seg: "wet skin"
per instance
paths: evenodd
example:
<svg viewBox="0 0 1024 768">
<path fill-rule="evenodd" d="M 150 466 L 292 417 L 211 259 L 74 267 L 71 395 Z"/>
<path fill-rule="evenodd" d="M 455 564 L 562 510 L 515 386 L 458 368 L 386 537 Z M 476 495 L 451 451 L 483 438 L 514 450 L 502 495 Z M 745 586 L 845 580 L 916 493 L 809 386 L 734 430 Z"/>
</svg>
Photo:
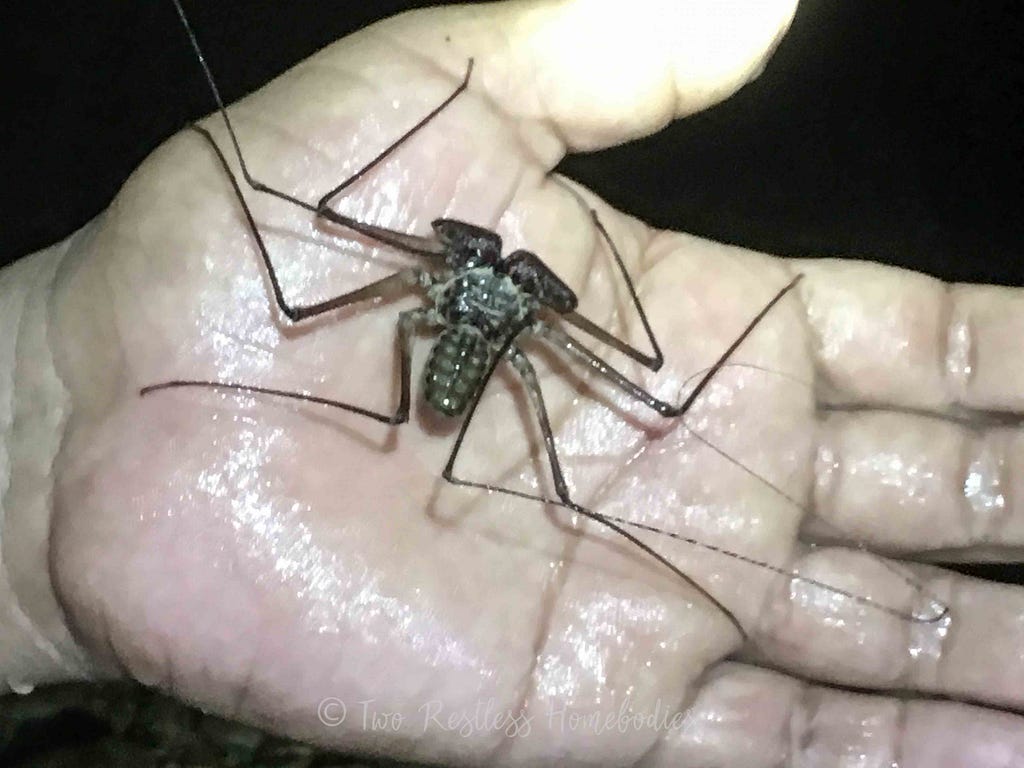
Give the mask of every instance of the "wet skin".
<svg viewBox="0 0 1024 768">
<path fill-rule="evenodd" d="M 387 412 L 396 400 L 395 318 L 419 302 L 414 294 L 292 325 L 274 309 L 253 243 L 226 178 L 202 138 L 188 131 L 168 141 L 133 175 L 108 211 L 69 241 L 33 258 L 56 271 L 39 318 L 53 362 L 24 364 L 23 379 L 52 401 L 53 471 L 34 480 L 47 523 L 7 515 L 2 559 L 29 616 L 57 646 L 68 674 L 129 674 L 212 708 L 294 735 L 350 749 L 463 762 L 758 766 L 798 759 L 824 766 L 851 752 L 902 766 L 982 764 L 998 753 L 1024 760 L 1024 614 L 1024 592 L 919 566 L 912 573 L 952 611 L 941 623 L 914 623 L 662 536 L 645 537 L 728 605 L 752 636 L 745 644 L 723 613 L 621 540 L 533 503 L 449 486 L 439 479 L 458 425 L 417 403 L 410 424 L 398 430 L 356 417 L 234 393 L 182 390 L 139 398 L 138 387 L 176 377 L 215 378 L 311 392 Z M 640 51 L 609 66 L 598 39 L 622 34 L 620 18 L 580 29 L 578 5 L 506 5 L 403 16 L 337 43 L 231 110 L 254 175 L 312 203 L 442 99 L 476 56 L 471 91 L 335 205 L 348 216 L 423 235 L 436 216 L 452 216 L 498 230 L 508 251 L 522 246 L 537 252 L 576 293 L 587 316 L 644 348 L 643 332 L 587 210 L 596 207 L 633 274 L 667 360 L 655 375 L 596 344 L 594 348 L 667 401 L 678 400 L 692 374 L 709 366 L 764 303 L 799 271 L 806 278 L 765 320 L 683 421 L 662 419 L 602 384 L 540 341 L 529 343 L 574 495 L 593 509 L 682 533 L 902 607 L 921 595 L 858 544 L 899 553 L 1016 554 L 1024 537 L 1024 433 L 1012 423 L 989 424 L 981 412 L 1020 413 L 1024 298 L 1016 289 L 946 285 L 925 276 L 863 263 L 790 261 L 645 227 L 549 172 L 565 151 L 622 142 L 727 96 L 754 73 L 793 9 L 758 3 L 731 37 L 735 51 L 710 50 L 711 31 L 738 19 L 712 18 L 701 4 L 670 34 L 638 8 Z M 251 191 L 248 198 L 291 298 L 318 302 L 416 261 Z M 511 369 L 491 382 L 458 465 L 463 477 L 525 488 L 550 485 L 531 412 Z M 42 538 L 56 596 L 28 598 L 31 570 Z M 604 724 L 626 710 L 651 719 L 626 728 Z M 800 541 L 812 535 L 851 546 L 808 550 Z M 404 721 L 398 732 L 372 728 L 374 714 Z M 425 339 L 415 347 L 416 393 Z M 688 424 L 735 461 L 696 440 Z M 841 692 L 823 683 L 853 686 L 877 694 Z M 227 149 L 220 122 L 204 122 Z M 567 55 L 564 34 L 581 42 Z"/>
</svg>

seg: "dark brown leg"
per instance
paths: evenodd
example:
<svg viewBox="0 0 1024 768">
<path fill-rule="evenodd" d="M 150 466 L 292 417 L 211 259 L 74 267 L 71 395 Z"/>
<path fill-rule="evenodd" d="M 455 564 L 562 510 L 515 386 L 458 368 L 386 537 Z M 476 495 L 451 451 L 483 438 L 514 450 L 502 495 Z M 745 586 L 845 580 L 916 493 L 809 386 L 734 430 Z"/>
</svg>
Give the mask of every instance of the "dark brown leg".
<svg viewBox="0 0 1024 768">
<path fill-rule="evenodd" d="M 672 573 L 695 589 L 724 614 L 735 627 L 744 641 L 749 637 L 736 616 L 708 591 L 673 563 L 639 538 L 622 527 L 618 521 L 585 508 L 572 500 L 559 461 L 553 434 L 541 391 L 532 365 L 521 351 L 510 343 L 506 348 L 510 354 L 512 363 L 522 377 L 541 428 L 558 498 L 554 499 L 489 484 L 461 479 L 454 475 L 455 463 L 470 423 L 488 382 L 501 359 L 506 356 L 504 352 L 496 358 L 469 407 L 442 475 L 444 479 L 452 484 L 480 489 L 561 506 L 585 517 L 614 532 L 669 569 Z"/>
<path fill-rule="evenodd" d="M 361 415 L 386 424 L 399 425 L 408 422 L 411 400 L 411 342 L 413 329 L 427 321 L 426 310 L 410 310 L 399 314 L 398 327 L 400 389 L 399 404 L 393 414 L 381 413 L 355 405 L 306 393 L 288 391 L 239 383 L 208 380 L 174 380 L 144 387 L 140 391 L 140 396 L 145 396 L 154 392 L 168 389 L 189 387 L 230 390 L 261 394 L 320 405 Z"/>
</svg>

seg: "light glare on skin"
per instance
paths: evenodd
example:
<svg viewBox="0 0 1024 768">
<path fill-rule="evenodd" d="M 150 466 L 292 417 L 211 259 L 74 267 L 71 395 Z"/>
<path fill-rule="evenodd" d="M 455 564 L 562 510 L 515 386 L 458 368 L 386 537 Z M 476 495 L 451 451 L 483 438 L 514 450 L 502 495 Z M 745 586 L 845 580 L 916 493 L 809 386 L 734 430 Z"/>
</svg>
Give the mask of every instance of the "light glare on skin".
<svg viewBox="0 0 1024 768">
<path fill-rule="evenodd" d="M 972 333 L 969 323 L 962 319 L 952 321 L 949 326 L 947 341 L 947 352 L 945 361 L 946 369 L 952 380 L 961 382 L 961 388 L 969 381 L 973 368 L 971 357 L 971 351 L 973 347 Z"/>
<path fill-rule="evenodd" d="M 523 57 L 533 61 L 544 50 L 545 70 L 535 76 L 560 84 L 538 89 L 548 113 L 561 114 L 579 110 L 585 104 L 591 120 L 622 136 L 621 114 L 628 110 L 632 124 L 644 126 L 635 136 L 661 127 L 672 114 L 683 115 L 730 94 L 759 72 L 749 54 L 766 48 L 766 30 L 775 30 L 775 40 L 787 29 L 796 7 L 795 0 L 734 1 L 700 0 L 638 0 L 625 9 L 621 0 L 592 0 L 567 4 L 541 4 L 522 15 L 517 25 L 530 28 L 528 34 L 519 32 L 531 49 Z M 638 93 L 637 84 L 644 84 L 649 93 Z M 597 146 L 600 142 L 588 142 L 578 148 Z"/>
<path fill-rule="evenodd" d="M 981 454 L 970 463 L 964 483 L 963 494 L 976 522 L 972 531 L 972 541 L 984 541 L 988 533 L 1006 513 L 1007 509 L 1006 497 L 1002 491 L 1002 462 L 990 450 L 983 448 Z"/>
<path fill-rule="evenodd" d="M 400 636 L 410 648 L 422 651 L 425 644 L 436 645 L 435 653 L 460 665 L 477 669 L 483 666 L 479 659 L 471 657 L 461 642 L 442 627 L 430 627 L 431 618 L 407 602 L 389 594 L 365 563 L 352 562 L 357 558 L 341 558 L 333 551 L 322 547 L 301 514 L 311 512 L 308 506 L 279 497 L 270 488 L 253 488 L 253 480 L 261 476 L 263 468 L 272 461 L 275 445 L 285 440 L 283 429 L 275 429 L 264 437 L 241 431 L 219 473 L 201 473 L 199 484 L 202 489 L 229 500 L 233 527 L 249 545 L 247 554 L 259 570 L 259 562 L 268 562 L 282 587 L 295 593 L 307 604 L 307 612 L 303 620 L 317 634 L 341 635 L 352 630 L 360 631 L 368 643 L 377 644 L 383 641 L 381 635 Z M 287 450 L 286 443 L 276 450 Z"/>
</svg>

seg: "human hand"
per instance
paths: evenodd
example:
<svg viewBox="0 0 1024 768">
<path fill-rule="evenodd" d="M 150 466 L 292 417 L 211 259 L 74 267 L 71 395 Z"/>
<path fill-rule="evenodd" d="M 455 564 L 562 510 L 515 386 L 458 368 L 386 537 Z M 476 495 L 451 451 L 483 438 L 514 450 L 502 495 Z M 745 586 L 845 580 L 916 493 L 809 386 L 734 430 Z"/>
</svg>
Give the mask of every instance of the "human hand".
<svg viewBox="0 0 1024 768">
<path fill-rule="evenodd" d="M 206 705 L 296 735 L 350 748 L 460 761 L 500 761 L 772 765 L 790 748 L 787 724 L 810 719 L 804 750 L 895 750 L 902 764 L 936 765 L 994 744 L 1022 751 L 1017 718 L 976 707 L 853 696 L 720 659 L 739 651 L 739 636 L 724 614 L 629 546 L 587 525 L 579 536 L 535 504 L 446 487 L 439 479 L 454 432 L 421 408 L 399 432 L 346 416 L 249 397 L 187 390 L 138 399 L 137 387 L 171 378 L 224 378 L 319 393 L 385 410 L 391 405 L 395 304 L 346 311 L 293 329 L 273 310 L 252 241 L 225 177 L 203 141 L 190 131 L 171 141 L 140 168 L 106 216 L 68 245 L 52 306 L 54 344 L 73 416 L 60 458 L 51 537 L 57 590 L 79 638 L 105 670 L 121 670 Z M 990 499 L 1021 463 L 1019 430 L 932 419 L 960 403 L 977 412 L 1021 408 L 1013 383 L 1021 299 L 1009 289 L 946 288 L 932 279 L 866 265 L 787 262 L 674 234 L 654 233 L 546 175 L 563 152 L 625 141 L 726 96 L 755 71 L 793 9 L 757 3 L 724 20 L 696 3 L 652 33 L 649 13 L 614 18 L 577 5 L 449 9 L 404 17 L 343 41 L 232 111 L 255 176 L 312 202 L 406 128 L 448 91 L 471 55 L 477 60 L 470 92 L 337 204 L 346 214 L 420 234 L 444 214 L 498 229 L 507 246 L 534 249 L 581 295 L 583 311 L 642 345 L 642 331 L 578 194 L 597 207 L 635 277 L 668 363 L 645 380 L 668 400 L 724 349 L 766 300 L 798 270 L 807 274 L 798 294 L 772 312 L 734 358 L 766 369 L 728 368 L 688 419 L 723 450 L 781 488 L 796 504 L 698 441 L 677 423 L 663 423 L 590 379 L 584 387 L 551 355 L 537 358 L 562 454 L 577 496 L 600 512 L 639 519 L 904 606 L 914 591 L 871 557 L 855 551 L 814 551 L 802 562 L 794 539 L 810 497 L 824 535 L 910 553 L 976 544 L 1018 546 L 1014 509 L 962 498 L 964 457 Z M 1024 688 L 1018 623 L 1024 608 L 1019 592 L 922 568 L 916 575 L 952 609 L 947 621 L 915 624 L 715 554 L 645 536 L 727 604 L 752 635 L 744 656 L 808 679 L 1019 707 Z M 314 223 L 308 213 L 247 194 L 292 298 L 317 301 L 382 275 L 401 258 L 349 242 L 349 233 Z M 547 469 L 532 453 L 530 411 L 500 386 L 486 400 L 459 466 L 462 476 L 515 483 Z M 475 725 L 465 734 L 430 721 L 493 702 L 494 712 L 531 715 L 529 734 Z M 684 711 L 684 728 L 597 729 L 568 717 L 617 716 L 624 704 L 640 715 Z M 367 728 L 360 701 L 368 712 L 404 714 L 400 733 Z M 325 727 L 317 706 L 338 699 L 349 706 L 345 723 Z M 607 56 L 623 39 L 644 41 L 631 56 Z M 824 400 L 869 409 L 819 413 Z M 221 147 L 230 147 L 217 119 L 210 121 Z"/>
</svg>

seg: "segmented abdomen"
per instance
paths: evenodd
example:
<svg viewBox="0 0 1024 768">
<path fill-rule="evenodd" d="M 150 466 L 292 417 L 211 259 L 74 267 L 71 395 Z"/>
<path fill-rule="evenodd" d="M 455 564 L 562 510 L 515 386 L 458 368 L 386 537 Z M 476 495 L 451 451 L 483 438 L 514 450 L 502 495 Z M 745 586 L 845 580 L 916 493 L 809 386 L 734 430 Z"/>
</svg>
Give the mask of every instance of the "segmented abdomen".
<svg viewBox="0 0 1024 768">
<path fill-rule="evenodd" d="M 487 370 L 491 360 L 492 349 L 478 331 L 467 326 L 456 325 L 444 328 L 431 350 L 425 366 L 424 397 L 434 409 L 448 416 L 456 416 L 462 413 L 468 405 Z"/>
</svg>

